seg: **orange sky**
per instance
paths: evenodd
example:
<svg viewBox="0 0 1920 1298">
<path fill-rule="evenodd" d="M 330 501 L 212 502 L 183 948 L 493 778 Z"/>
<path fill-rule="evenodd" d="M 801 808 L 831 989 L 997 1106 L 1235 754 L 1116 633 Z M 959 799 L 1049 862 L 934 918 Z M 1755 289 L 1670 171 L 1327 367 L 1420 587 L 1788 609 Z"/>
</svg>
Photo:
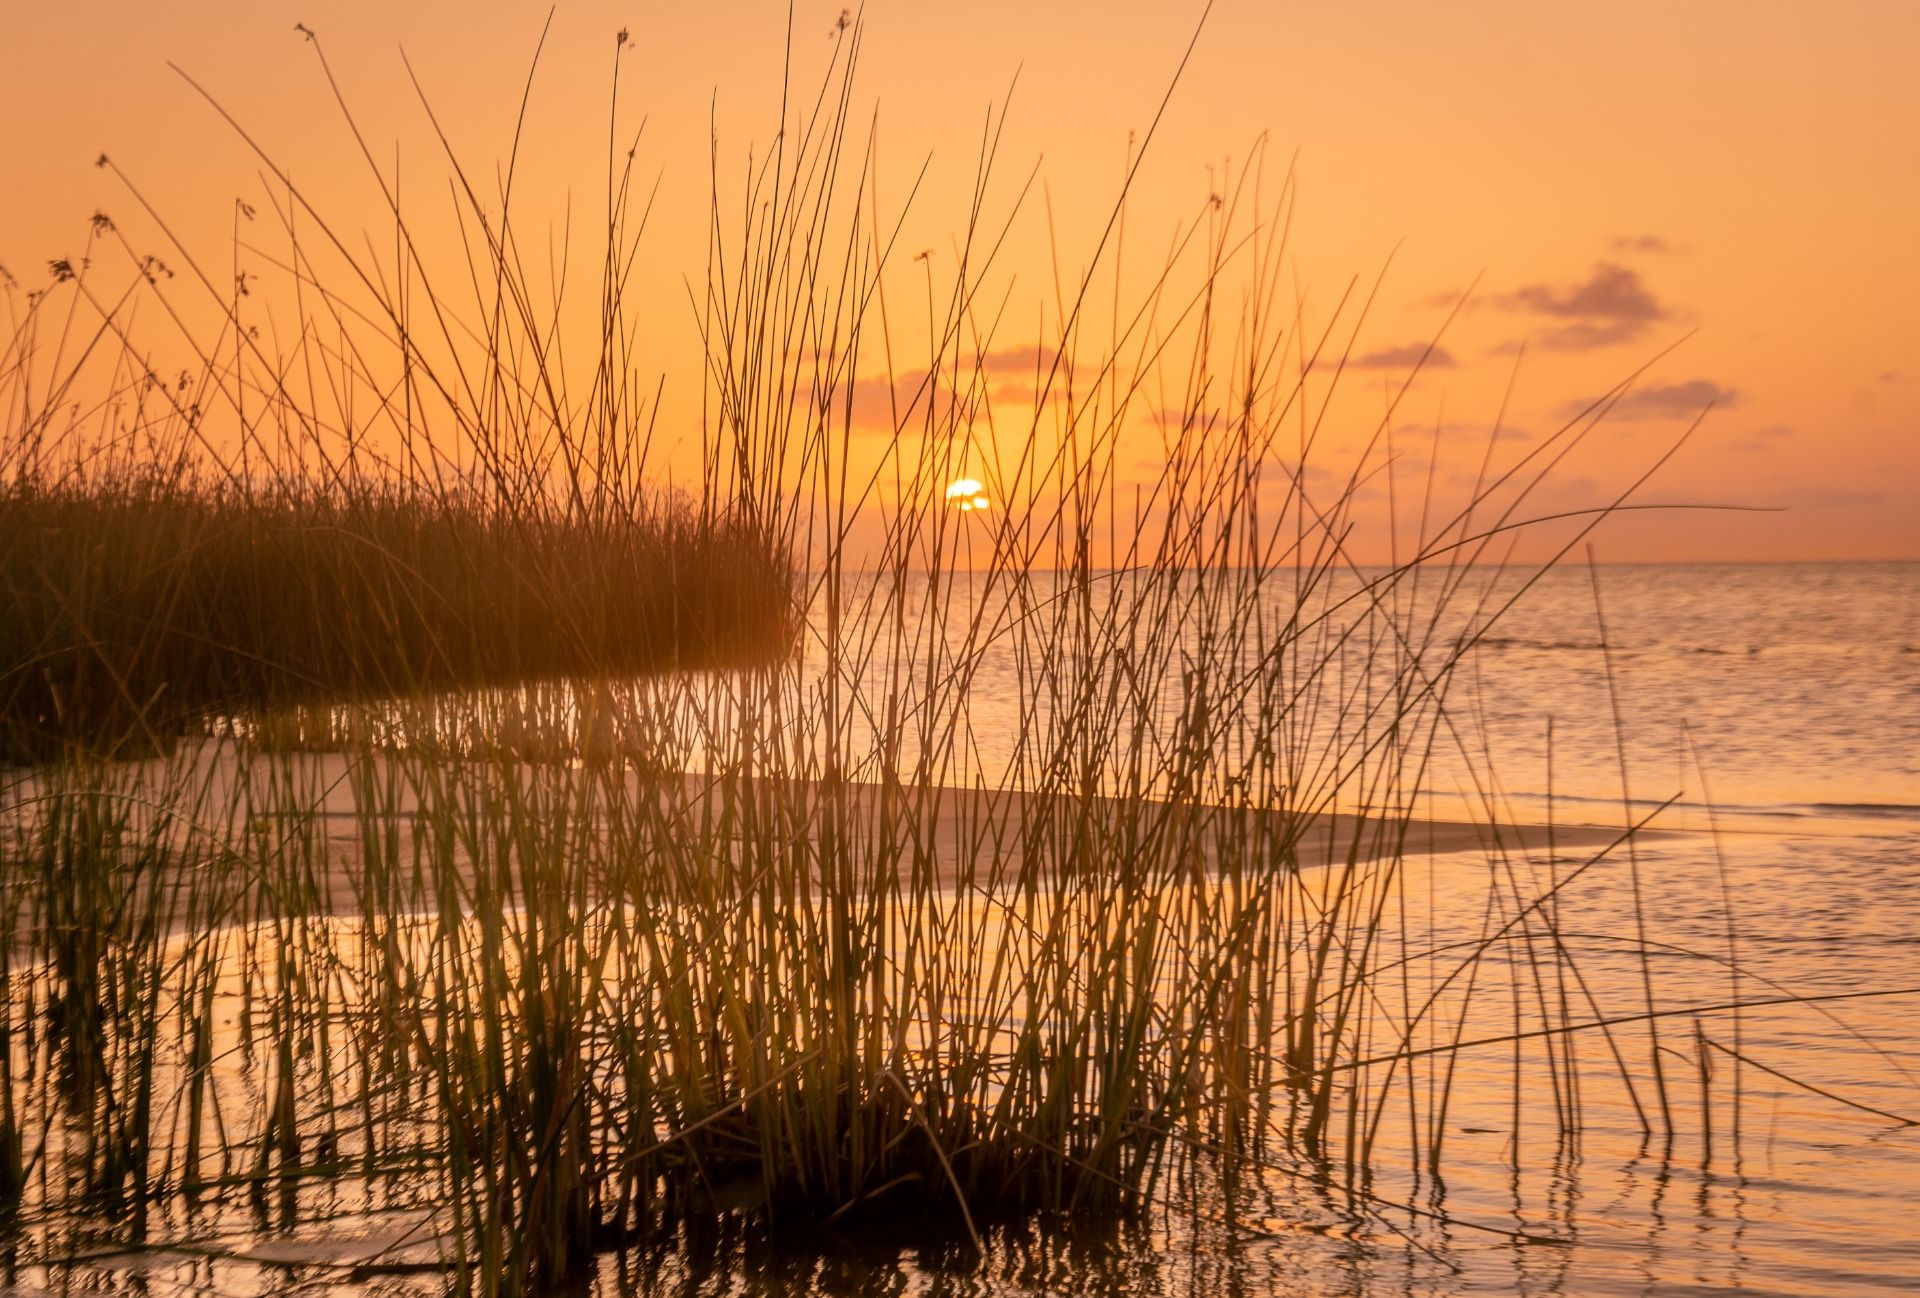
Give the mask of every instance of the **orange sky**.
<svg viewBox="0 0 1920 1298">
<path fill-rule="evenodd" d="M 1656 455 L 1711 397 L 1717 408 L 1645 496 L 1788 507 L 1778 514 L 1663 514 L 1610 523 L 1600 553 L 1618 559 L 1920 558 L 1920 175 L 1920 101 L 1910 64 L 1920 45 L 1920 6 L 1913 3 L 1405 3 L 1277 4 L 1219 0 L 1129 200 L 1127 273 L 1144 279 L 1169 238 L 1266 133 L 1270 200 L 1295 149 L 1299 191 L 1285 288 L 1320 325 L 1353 274 L 1369 280 L 1394 256 L 1335 411 L 1354 440 L 1369 436 L 1406 351 L 1441 327 L 1445 300 L 1479 277 L 1477 295 L 1441 340 L 1449 363 L 1424 373 L 1394 415 L 1405 440 L 1443 428 L 1450 464 L 1470 473 L 1525 340 L 1509 421 L 1520 445 L 1690 331 L 1557 478 L 1552 503 L 1591 503 Z M 0 261 L 26 289 L 44 282 L 46 261 L 78 254 L 96 209 L 153 238 L 124 189 L 91 162 L 107 151 L 188 244 L 225 266 L 237 195 L 258 200 L 257 163 L 165 62 L 190 70 L 331 210 L 378 229 L 376 196 L 295 20 L 315 27 L 361 123 L 383 157 L 398 151 L 423 185 L 444 185 L 397 52 L 404 46 L 465 160 L 485 165 L 504 155 L 544 7 L 507 3 L 195 2 L 9 6 L 0 24 L 8 72 L 0 82 Z M 855 118 L 878 106 L 880 203 L 898 204 L 923 155 L 933 160 L 901 245 L 951 259 L 984 118 L 1017 76 L 994 195 L 1006 203 L 1037 159 L 1044 184 L 1018 216 L 996 295 L 1009 303 L 994 349 L 1034 343 L 1054 298 L 1047 209 L 1064 274 L 1077 274 L 1114 201 L 1130 133 L 1145 131 L 1191 31 L 1198 7 L 1164 3 L 922 5 L 876 0 L 867 7 Z M 697 349 L 683 276 L 703 273 L 709 106 L 718 120 L 723 170 L 735 171 L 776 120 L 786 12 L 778 5 L 560 2 L 536 86 L 519 193 L 537 223 L 602 202 L 611 33 L 634 34 L 621 74 L 647 177 L 663 177 L 643 282 L 649 346 L 679 421 L 698 411 Z M 810 86 L 829 53 L 839 3 L 796 6 L 796 66 Z M 902 370 L 912 369 L 914 288 L 926 270 L 907 263 L 889 276 Z"/>
</svg>

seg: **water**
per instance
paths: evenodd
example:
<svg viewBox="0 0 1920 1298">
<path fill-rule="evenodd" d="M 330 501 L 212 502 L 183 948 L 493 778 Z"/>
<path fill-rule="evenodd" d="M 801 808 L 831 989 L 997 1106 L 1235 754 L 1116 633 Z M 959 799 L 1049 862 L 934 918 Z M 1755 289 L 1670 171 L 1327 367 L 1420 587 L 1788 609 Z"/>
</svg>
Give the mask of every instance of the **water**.
<svg viewBox="0 0 1920 1298">
<path fill-rule="evenodd" d="M 1042 1219 L 989 1230 L 984 1258 L 959 1239 L 812 1233 L 798 1240 L 737 1216 L 651 1249 L 604 1257 L 594 1291 L 610 1294 L 1345 1294 L 1384 1297 L 1465 1292 L 1594 1295 L 1721 1291 L 1784 1295 L 1910 1293 L 1920 1272 L 1920 1129 L 1897 1121 L 1920 1112 L 1920 804 L 1920 564 L 1603 568 L 1595 585 L 1584 569 L 1549 571 L 1492 625 L 1484 617 L 1531 574 L 1503 574 L 1441 604 L 1431 591 L 1396 590 L 1401 626 L 1420 626 L 1438 609 L 1438 644 L 1478 629 L 1481 641 L 1452 680 L 1421 814 L 1618 825 L 1667 803 L 1656 824 L 1684 831 L 1612 855 L 1567 890 L 1557 919 L 1567 958 L 1537 975 L 1512 942 L 1489 955 L 1472 998 L 1449 1002 L 1447 1027 L 1469 1041 L 1555 1020 L 1529 998 L 1587 998 L 1613 1016 L 1646 1009 L 1640 941 L 1631 922 L 1636 866 L 1658 1011 L 1748 1001 L 1740 1015 L 1710 1009 L 1656 1020 L 1675 1138 L 1644 1132 L 1656 1104 L 1647 1024 L 1619 1026 L 1630 1092 L 1594 1032 L 1462 1051 L 1443 1124 L 1431 1108 L 1373 1114 L 1398 1149 L 1444 1140 L 1441 1176 L 1405 1157 L 1386 1156 L 1356 1185 L 1349 1165 L 1286 1158 L 1231 1187 L 1206 1184 L 1204 1159 L 1184 1167 L 1202 1191 L 1118 1226 Z M 434 1275 L 352 1273 L 369 1240 L 403 1238 L 420 1206 L 402 1186 L 377 1201 L 341 1202 L 333 1234 L 287 1243 L 240 1224 L 217 1249 L 143 1251 L 60 1267 L 20 1260 L 19 1291 L 438 1293 Z M 1411 915 L 1402 933 L 1414 1001 L 1454 966 L 1424 953 L 1476 935 L 1514 894 L 1534 895 L 1590 858 L 1570 850 L 1555 858 L 1470 852 L 1411 858 L 1403 887 Z M 902 697 L 956 709 L 965 736 L 945 775 L 992 784 L 1021 771 L 1019 735 L 1052 725 L 1049 699 L 1022 694 L 1018 636 L 1005 636 L 972 658 L 963 684 L 897 685 Z M 1361 644 L 1338 649 L 1340 697 L 1368 698 L 1380 652 Z M 1296 735 L 1312 751 L 1355 729 L 1353 718 L 1319 712 Z M 1548 1096 L 1579 1085 L 1577 1139 L 1568 1139 Z M 1446 1055 L 1413 1063 L 1428 1097 L 1448 1083 Z M 1320 594 L 1332 606 L 1364 589 L 1365 573 Z M 1247 740 L 1232 717 L 1218 727 L 1224 752 Z M 1175 690 L 1158 724 L 1176 730 L 1184 707 Z M 1343 806 L 1361 801 L 1351 781 L 1326 791 Z M 948 598 L 991 600 L 961 580 Z"/>
<path fill-rule="evenodd" d="M 1901 825 L 1920 817 L 1920 563 L 1611 566 L 1594 575 L 1581 565 L 1475 574 L 1449 590 L 1443 573 L 1381 586 L 1383 570 L 1334 573 L 1307 598 L 1325 626 L 1301 638 L 1308 656 L 1320 656 L 1334 633 L 1361 628 L 1334 660 L 1350 674 L 1390 679 L 1399 666 L 1379 650 L 1386 617 L 1421 636 L 1428 661 L 1442 660 L 1459 635 L 1474 634 L 1476 645 L 1447 686 L 1446 709 L 1458 727 L 1436 750 L 1425 807 L 1435 815 L 1483 811 L 1492 796 L 1518 820 L 1539 821 L 1555 806 L 1565 820 L 1618 822 L 1625 790 L 1642 809 L 1673 802 L 1662 824 L 1705 827 L 1710 804 L 1727 827 L 1797 819 L 1807 830 Z M 965 754 L 949 778 L 1006 780 L 1025 710 L 1047 711 L 1046 700 L 1021 696 L 1019 679 L 1033 672 L 1008 606 L 1017 602 L 982 575 L 960 574 L 933 596 L 919 582 L 904 601 L 915 613 L 928 601 L 974 602 L 994 631 L 975 649 L 957 629 L 946 638 L 969 677 L 942 703 L 959 709 L 969 732 Z M 1144 579 L 1110 572 L 1092 580 L 1095 609 L 1124 604 Z M 1040 621 L 1073 596 L 1066 584 L 1036 576 L 1027 620 Z M 1295 597 L 1288 574 L 1270 577 L 1262 604 L 1276 625 Z M 1323 748 L 1336 723 L 1322 706 L 1318 730 L 1300 737 L 1308 749 Z M 1260 635 L 1225 611 L 1216 621 L 1258 647 Z M 862 685 L 878 692 L 882 665 L 874 663 Z M 1199 652 L 1191 629 L 1181 648 Z M 1475 771 L 1491 787 L 1475 791 Z M 811 643 L 816 678 L 821 650 Z"/>
<path fill-rule="evenodd" d="M 1602 569 L 1599 583 L 1635 794 L 1699 805 L 1708 797 L 1727 815 L 1816 821 L 1886 821 L 1892 827 L 1920 817 L 1920 564 L 1633 566 Z M 1561 568 L 1548 573 L 1496 626 L 1477 657 L 1473 705 L 1492 730 L 1499 767 L 1527 806 L 1540 806 L 1544 787 L 1543 711 L 1556 721 L 1556 771 L 1566 796 L 1617 800 L 1620 781 L 1592 581 L 1585 570 Z"/>
<path fill-rule="evenodd" d="M 657 1270 L 608 1278 L 613 1291 L 643 1293 L 1085 1293 L 1406 1295 L 1478 1291 L 1582 1295 L 1739 1291 L 1780 1296 L 1911 1292 L 1920 1282 L 1920 1240 L 1910 1216 L 1920 1198 L 1920 1131 L 1865 1110 L 1920 1119 L 1920 564 L 1821 564 L 1581 567 L 1480 577 L 1442 602 L 1434 584 L 1392 592 L 1396 617 L 1414 627 L 1438 607 L 1439 644 L 1467 629 L 1482 631 L 1447 695 L 1461 732 L 1434 754 L 1424 815 L 1620 825 L 1664 805 L 1656 824 L 1693 832 L 1640 845 L 1639 862 L 1661 1006 L 1737 1001 L 1906 988 L 1907 995 L 1745 1009 L 1700 1019 L 1662 1021 L 1677 1140 L 1645 1137 L 1630 1100 L 1599 1082 L 1583 1100 L 1577 1149 L 1564 1145 L 1545 1105 L 1514 1112 L 1512 1094 L 1552 1084 L 1537 1052 L 1501 1047 L 1462 1070 L 1448 1124 L 1444 1181 L 1383 1172 L 1357 1200 L 1311 1168 L 1282 1168 L 1236 1190 L 1211 1221 L 1182 1216 L 1092 1238 L 1070 1229 L 1005 1234 L 981 1261 L 959 1248 L 785 1251 L 747 1229 L 724 1248 L 725 1266 L 669 1256 Z M 1641 970 L 1621 920 L 1632 908 L 1628 871 L 1618 862 L 1571 894 L 1559 921 L 1582 975 L 1609 1008 L 1633 999 Z M 996 643 L 969 662 L 960 778 L 1004 780 L 1020 761 L 1010 738 L 1046 701 L 1020 698 L 1018 648 Z M 1407 893 L 1428 898 L 1435 942 L 1476 930 L 1492 872 L 1477 853 L 1418 862 Z M 1739 1054 L 1863 1107 L 1821 1096 L 1727 1055 L 1737 1030 Z M 1379 573 L 1348 574 L 1321 596 L 1335 608 Z M 949 596 L 990 604 L 985 578 L 960 576 Z M 1706 1119 L 1704 1127 L 1698 1053 L 1711 1059 Z M 1324 747 L 1334 722 L 1321 721 L 1305 746 Z M 1372 647 L 1355 644 L 1353 674 L 1363 675 Z M 1639 1104 L 1655 1104 L 1645 1069 Z M 1108 575 L 1116 600 L 1130 579 Z"/>
</svg>

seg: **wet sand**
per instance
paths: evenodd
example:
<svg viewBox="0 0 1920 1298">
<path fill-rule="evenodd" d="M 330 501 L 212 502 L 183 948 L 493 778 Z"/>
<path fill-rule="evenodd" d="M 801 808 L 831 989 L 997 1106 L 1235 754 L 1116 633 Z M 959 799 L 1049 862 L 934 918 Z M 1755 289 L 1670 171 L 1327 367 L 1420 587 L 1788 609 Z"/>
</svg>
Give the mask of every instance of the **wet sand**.
<svg viewBox="0 0 1920 1298">
<path fill-rule="evenodd" d="M 903 883 L 940 889 L 992 889 L 1019 885 L 1062 886 L 1084 871 L 1120 871 L 1140 862 L 1192 872 L 1309 870 L 1388 859 L 1456 854 L 1552 856 L 1583 863 L 1623 840 L 1622 828 L 1586 825 L 1512 825 L 1216 806 L 1154 800 L 1144 814 L 1111 799 L 976 788 L 805 782 L 782 788 L 771 781 L 668 776 L 530 765 L 518 768 L 526 784 L 547 786 L 591 779 L 626 802 L 622 813 L 656 842 L 696 834 L 708 845 L 735 843 L 743 861 L 751 851 L 770 855 L 818 891 L 869 884 L 876 870 L 897 869 Z M 407 777 L 408 763 L 392 756 L 301 753 L 256 760 L 245 771 L 229 745 L 209 743 L 187 761 L 132 763 L 121 773 L 129 803 L 147 808 L 165 802 L 153 780 L 168 770 L 186 791 L 180 832 L 263 845 L 310 825 L 318 871 L 305 904 L 328 914 L 362 910 L 365 843 L 372 838 L 410 874 L 416 826 L 442 794 L 421 790 Z M 18 773 L 0 794 L 0 824 L 16 823 L 36 808 L 42 777 Z M 472 853 L 460 842 L 451 854 L 464 886 L 472 883 Z"/>
</svg>

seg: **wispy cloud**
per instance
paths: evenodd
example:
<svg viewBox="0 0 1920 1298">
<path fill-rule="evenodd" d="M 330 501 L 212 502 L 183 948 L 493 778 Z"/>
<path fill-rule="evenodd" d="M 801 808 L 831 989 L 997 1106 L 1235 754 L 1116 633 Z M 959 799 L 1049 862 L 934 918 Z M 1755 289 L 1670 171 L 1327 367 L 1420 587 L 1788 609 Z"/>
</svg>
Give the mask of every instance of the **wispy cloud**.
<svg viewBox="0 0 1920 1298">
<path fill-rule="evenodd" d="M 1645 420 L 1696 416 L 1710 405 L 1722 408 L 1736 406 L 1742 397 L 1737 390 L 1706 379 L 1693 379 L 1671 384 L 1651 384 L 1631 390 L 1616 401 L 1607 414 L 1608 420 Z M 1568 417 L 1576 416 L 1594 405 L 1594 399 L 1572 401 L 1562 407 L 1562 414 Z"/>
<path fill-rule="evenodd" d="M 1498 305 L 1556 322 L 1538 337 L 1543 346 L 1560 350 L 1585 350 L 1630 341 L 1642 335 L 1655 323 L 1670 318 L 1672 312 L 1652 294 L 1637 271 L 1613 262 L 1600 262 L 1583 281 L 1560 285 L 1541 283 L 1525 286 L 1497 299 Z"/>
<path fill-rule="evenodd" d="M 1032 344 L 989 351 L 979 357 L 981 369 L 994 374 L 1010 374 L 1030 377 L 1037 371 L 1043 375 L 1053 366 L 1057 349 L 1037 344 Z"/>
<path fill-rule="evenodd" d="M 1351 367 L 1362 369 L 1401 370 L 1410 368 L 1424 360 L 1423 368 L 1433 369 L 1454 368 L 1457 364 L 1456 358 L 1444 347 L 1434 345 L 1430 353 L 1426 343 L 1409 343 L 1404 345 L 1382 348 L 1358 357 L 1348 362 Z"/>
<path fill-rule="evenodd" d="M 1487 422 L 1462 420 L 1444 420 L 1437 424 L 1412 420 L 1395 425 L 1393 436 L 1402 441 L 1397 454 L 1404 460 L 1409 454 L 1409 449 L 1437 436 L 1451 446 L 1481 447 L 1491 438 L 1502 443 L 1531 441 L 1538 435 L 1532 428 L 1511 424 L 1503 424 L 1497 427 Z"/>
<path fill-rule="evenodd" d="M 926 371 L 910 371 L 891 380 L 884 376 L 874 376 L 858 379 L 852 384 L 852 422 L 855 427 L 867 429 L 893 429 L 897 421 L 902 425 L 909 423 L 916 415 L 924 417 L 929 391 Z"/>
<path fill-rule="evenodd" d="M 1483 304 L 1485 300 L 1467 297 L 1467 288 L 1463 285 L 1417 299 L 1407 303 L 1410 308 L 1421 310 L 1445 310 L 1450 311 L 1456 308 L 1470 311 Z"/>
<path fill-rule="evenodd" d="M 1612 250 L 1618 253 L 1667 254 L 1676 251 L 1674 245 L 1660 236 L 1652 234 L 1634 235 L 1616 237 L 1611 244 Z"/>
<path fill-rule="evenodd" d="M 1884 491 L 1816 485 L 1808 485 L 1788 489 L 1780 494 L 1782 503 L 1817 509 L 1847 508 L 1881 503 L 1889 499 Z"/>
<path fill-rule="evenodd" d="M 1776 424 L 1757 428 L 1751 431 L 1742 439 L 1732 444 L 1731 449 L 1738 451 L 1756 452 L 1770 450 L 1790 439 L 1794 432 L 1788 425 Z"/>
<path fill-rule="evenodd" d="M 926 369 L 913 369 L 889 379 L 882 374 L 858 378 L 852 385 L 852 421 L 854 428 L 871 431 L 910 429 L 916 421 L 925 420 L 931 394 L 937 411 L 943 414 L 955 396 L 946 373 L 930 384 Z M 971 408 L 986 399 L 1011 410 L 1032 409 L 1040 395 L 1030 382 L 1017 380 L 994 381 L 994 370 L 989 366 L 985 381 L 977 382 L 970 376 L 964 376 L 960 400 Z M 837 401 L 833 411 L 837 415 L 840 408 Z"/>
</svg>

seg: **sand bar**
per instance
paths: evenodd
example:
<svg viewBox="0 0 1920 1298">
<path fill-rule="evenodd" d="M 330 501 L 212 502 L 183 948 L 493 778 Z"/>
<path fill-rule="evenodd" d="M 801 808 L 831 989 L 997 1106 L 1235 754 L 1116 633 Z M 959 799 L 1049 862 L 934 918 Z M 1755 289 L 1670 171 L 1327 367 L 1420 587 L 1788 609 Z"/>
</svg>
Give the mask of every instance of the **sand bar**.
<svg viewBox="0 0 1920 1298">
<path fill-rule="evenodd" d="M 1130 811 L 1114 799 L 991 789 L 639 774 L 631 769 L 412 761 L 389 754 L 296 753 L 243 762 L 229 744 L 206 743 L 184 760 L 124 764 L 111 778 L 136 821 L 169 804 L 179 813 L 169 836 L 184 850 L 191 840 L 268 845 L 302 833 L 314 876 L 304 909 L 343 914 L 362 910 L 369 844 L 393 862 L 413 861 L 416 837 L 453 822 L 447 809 L 474 804 L 509 782 L 586 805 L 585 788 L 618 800 L 629 844 L 693 842 L 728 852 L 749 879 L 753 860 L 764 860 L 816 891 L 868 886 L 878 871 L 896 870 L 904 884 L 943 889 L 996 889 L 1021 885 L 1062 886 L 1080 872 L 1125 870 L 1130 864 L 1194 872 L 1312 870 L 1402 856 L 1547 854 L 1578 864 L 1621 841 L 1623 828 L 1587 825 L 1512 825 L 1216 806 L 1157 800 Z M 11 848 L 23 827 L 50 805 L 45 776 L 17 771 L 0 787 L 0 823 Z M 463 894 L 471 887 L 475 841 L 457 830 L 449 857 L 460 870 Z M 516 803 L 512 815 L 539 817 L 538 797 Z"/>
</svg>

